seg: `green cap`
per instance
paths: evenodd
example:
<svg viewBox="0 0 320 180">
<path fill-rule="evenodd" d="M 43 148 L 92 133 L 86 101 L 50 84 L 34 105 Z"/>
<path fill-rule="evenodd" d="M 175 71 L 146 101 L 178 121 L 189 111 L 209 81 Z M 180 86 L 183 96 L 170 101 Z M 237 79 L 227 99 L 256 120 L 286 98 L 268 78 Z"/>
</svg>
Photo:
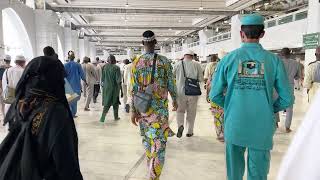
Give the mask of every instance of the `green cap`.
<svg viewBox="0 0 320 180">
<path fill-rule="evenodd" d="M 247 14 L 249 15 L 244 15 L 241 19 L 241 24 L 244 25 L 264 25 L 264 17 L 262 15 L 258 14 Z"/>
</svg>

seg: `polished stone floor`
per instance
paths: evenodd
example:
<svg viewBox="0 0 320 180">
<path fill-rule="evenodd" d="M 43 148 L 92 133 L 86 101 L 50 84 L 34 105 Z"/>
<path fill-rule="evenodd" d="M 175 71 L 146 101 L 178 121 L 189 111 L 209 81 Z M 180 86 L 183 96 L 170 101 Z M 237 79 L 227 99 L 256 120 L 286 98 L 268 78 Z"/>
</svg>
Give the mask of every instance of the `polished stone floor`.
<svg viewBox="0 0 320 180">
<path fill-rule="evenodd" d="M 144 152 L 139 133 L 139 129 L 130 123 L 129 115 L 124 112 L 123 106 L 120 113 L 121 121 L 113 121 L 112 109 L 108 115 L 106 123 L 102 124 L 98 122 L 102 108 L 100 103 L 91 105 L 91 112 L 83 112 L 84 102 L 82 98 L 79 109 L 79 117 L 75 119 L 79 138 L 79 153 L 82 172 L 86 180 L 146 180 L 146 162 L 144 156 Z M 174 137 L 169 140 L 167 148 L 166 162 L 161 179 L 164 180 L 226 180 L 225 176 L 224 145 L 216 140 L 212 116 L 204 97 L 201 97 L 198 107 L 198 111 L 195 128 L 195 136 L 191 138 L 184 137 L 181 139 Z M 296 98 L 295 113 L 292 128 L 294 131 L 290 134 L 285 134 L 282 127 L 278 130 L 274 138 L 275 142 L 272 158 L 271 169 L 269 179 L 274 180 L 282 158 L 294 134 L 302 120 L 308 106 L 308 104 L 302 96 L 302 92 L 296 92 Z M 171 112 L 170 116 L 171 126 L 176 131 L 175 113 Z M 3 138 L 5 131 L 2 127 L 0 133 L 0 138 Z M 282 120 L 285 117 L 281 115 Z"/>
</svg>

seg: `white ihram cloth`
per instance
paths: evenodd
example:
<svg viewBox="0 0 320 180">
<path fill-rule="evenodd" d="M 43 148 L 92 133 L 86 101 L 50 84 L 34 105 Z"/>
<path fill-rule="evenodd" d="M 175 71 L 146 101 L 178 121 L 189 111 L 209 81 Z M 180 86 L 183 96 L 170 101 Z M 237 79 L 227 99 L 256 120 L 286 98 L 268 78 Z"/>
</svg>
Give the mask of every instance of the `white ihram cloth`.
<svg viewBox="0 0 320 180">
<path fill-rule="evenodd" d="M 320 180 L 320 169 L 319 171 L 320 157 L 319 153 L 320 145 L 320 120 L 319 116 L 320 98 L 320 91 L 317 91 L 315 98 L 303 121 L 290 146 L 287 153 L 284 158 L 278 175 L 278 180 Z"/>
</svg>

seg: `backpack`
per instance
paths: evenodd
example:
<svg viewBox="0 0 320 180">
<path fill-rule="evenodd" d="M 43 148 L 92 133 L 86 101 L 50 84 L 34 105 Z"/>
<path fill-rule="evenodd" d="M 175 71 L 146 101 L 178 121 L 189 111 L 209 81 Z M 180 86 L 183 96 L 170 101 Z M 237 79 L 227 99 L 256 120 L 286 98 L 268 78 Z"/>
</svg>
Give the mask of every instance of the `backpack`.
<svg viewBox="0 0 320 180">
<path fill-rule="evenodd" d="M 38 169 L 37 164 L 37 158 L 34 154 L 33 147 L 32 135 L 31 131 L 32 121 L 28 121 L 24 122 L 14 122 L 15 124 L 0 146 L 0 180 L 43 180 Z"/>
</svg>

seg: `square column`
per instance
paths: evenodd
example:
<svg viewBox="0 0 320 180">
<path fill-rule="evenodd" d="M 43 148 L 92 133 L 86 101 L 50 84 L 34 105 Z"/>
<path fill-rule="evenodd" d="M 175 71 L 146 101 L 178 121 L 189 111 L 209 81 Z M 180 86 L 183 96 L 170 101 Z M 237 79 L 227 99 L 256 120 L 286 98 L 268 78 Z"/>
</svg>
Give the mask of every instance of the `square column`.
<svg viewBox="0 0 320 180">
<path fill-rule="evenodd" d="M 309 0 L 308 15 L 308 21 L 307 34 L 315 33 L 320 32 L 320 4 L 319 0 Z M 309 63 L 314 61 L 316 60 L 315 53 L 315 49 L 309 49 L 305 50 L 305 66 L 306 68 L 307 67 Z"/>
<path fill-rule="evenodd" d="M 231 50 L 234 50 L 240 47 L 241 43 L 242 43 L 240 35 L 241 27 L 241 23 L 240 18 L 241 20 L 241 15 L 236 15 L 231 18 L 231 37 L 232 45 L 233 49 Z"/>
<path fill-rule="evenodd" d="M 58 35 L 57 33 L 60 27 L 57 23 L 59 20 L 57 16 L 53 11 L 49 10 L 36 10 L 34 11 L 35 15 L 36 33 L 36 56 L 40 56 L 43 55 L 43 48 L 47 46 L 50 46 L 54 48 L 57 53 L 58 51 Z"/>
</svg>

